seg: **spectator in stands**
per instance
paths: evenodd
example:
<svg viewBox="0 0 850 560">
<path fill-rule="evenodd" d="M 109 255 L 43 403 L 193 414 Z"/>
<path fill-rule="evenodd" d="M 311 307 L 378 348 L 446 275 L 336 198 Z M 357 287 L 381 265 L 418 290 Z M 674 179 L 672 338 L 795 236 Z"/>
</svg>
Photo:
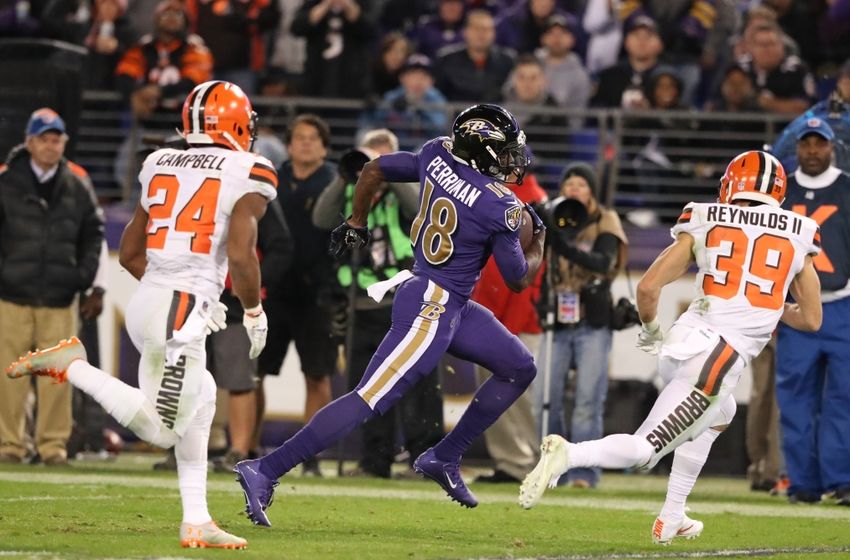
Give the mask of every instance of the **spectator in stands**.
<svg viewBox="0 0 850 560">
<path fill-rule="evenodd" d="M 296 14 L 291 27 L 292 34 L 306 38 L 307 56 L 304 71 L 304 94 L 326 97 L 362 98 L 369 90 L 369 73 L 370 47 L 375 35 L 376 29 L 368 14 L 368 3 L 364 0 L 307 0 Z"/>
<path fill-rule="evenodd" d="M 484 433 L 486 447 L 494 466 L 494 474 L 476 478 L 475 482 L 501 483 L 506 482 L 516 483 L 524 479 L 536 463 L 540 437 L 535 422 L 533 406 L 533 391 L 527 390 Z M 533 283 L 521 292 L 514 292 L 508 288 L 498 270 L 495 260 L 491 257 L 483 269 L 472 294 L 471 298 L 490 310 L 501 323 L 512 333 L 518 336 L 532 354 L 537 355 L 542 332 L 536 306 L 540 298 L 540 290 L 545 268 L 540 269 Z M 506 184 L 521 202 L 534 205 L 544 202 L 547 198 L 546 192 L 540 187 L 534 174 L 526 174 L 521 185 Z M 492 373 L 480 366 L 475 366 L 476 378 L 479 385 L 491 377 Z"/>
<path fill-rule="evenodd" d="M 687 108 L 682 101 L 683 83 L 676 69 L 670 66 L 662 65 L 652 71 L 646 83 L 644 94 L 648 104 L 648 108 L 662 110 L 679 110 Z"/>
<path fill-rule="evenodd" d="M 89 60 L 85 70 L 86 76 L 84 83 L 86 87 L 97 89 L 112 89 L 115 66 L 124 50 L 131 44 L 133 34 L 131 22 L 125 17 L 127 0 L 96 0 L 90 3 L 77 0 L 50 0 L 46 4 L 41 16 L 43 32 L 51 37 L 86 47 L 89 52 Z"/>
<path fill-rule="evenodd" d="M 771 9 L 776 13 L 777 22 L 783 33 L 792 39 L 799 47 L 798 55 L 812 68 L 816 68 L 822 59 L 818 38 L 818 16 L 823 10 L 824 5 L 828 3 L 808 2 L 789 0 L 762 0 L 762 5 Z"/>
<path fill-rule="evenodd" d="M 628 0 L 623 2 L 620 13 L 628 26 L 629 19 L 646 15 L 654 19 L 658 25 L 665 49 L 665 62 L 675 67 L 683 84 L 682 97 L 684 104 L 689 106 L 693 104 L 695 93 L 701 77 L 700 61 L 706 47 L 707 38 L 713 29 L 717 18 L 718 0 Z"/>
<path fill-rule="evenodd" d="M 745 12 L 743 23 L 738 33 L 729 39 L 732 50 L 732 55 L 731 60 L 735 61 L 749 53 L 749 45 L 752 33 L 755 29 L 764 25 L 778 25 L 778 20 L 776 12 L 772 9 L 764 5 L 754 5 Z M 787 55 L 799 55 L 799 47 L 795 41 L 786 34 L 783 33 L 783 41 Z"/>
<path fill-rule="evenodd" d="M 116 69 L 117 85 L 123 96 L 129 101 L 131 109 L 137 118 L 145 119 L 161 108 L 174 110 L 180 105 L 193 87 L 212 78 L 213 59 L 201 38 L 188 33 L 187 15 L 181 2 L 177 0 L 161 0 L 154 13 L 155 33 L 143 38 L 123 55 Z"/>
<path fill-rule="evenodd" d="M 0 174 L 0 258 L 3 265 L 0 274 L 0 362 L 9 363 L 36 347 L 44 348 L 77 334 L 75 297 L 91 286 L 97 271 L 103 238 L 103 219 L 92 189 L 81 177 L 85 172 L 62 157 L 68 138 L 63 120 L 55 111 L 43 107 L 32 114 L 27 124 L 25 143 L 12 149 Z M 71 431 L 71 389 L 69 384 L 58 385 L 41 376 L 34 382 L 37 399 L 38 414 L 35 425 L 35 445 L 42 462 L 48 466 L 67 465 L 66 445 Z M 31 385 L 0 375 L 0 463 L 22 463 L 25 452 L 23 428 L 26 404 Z"/>
<path fill-rule="evenodd" d="M 558 107 L 556 100 L 547 90 L 547 81 L 542 61 L 530 54 L 519 55 L 506 87 L 504 98 L 506 104 L 517 119 L 527 136 L 528 144 L 538 150 L 542 145 L 557 143 L 566 137 L 567 127 L 567 120 L 561 113 L 546 112 L 546 108 L 551 109 Z"/>
<path fill-rule="evenodd" d="M 795 115 L 804 111 L 809 105 L 815 93 L 814 80 L 807 67 L 798 57 L 786 55 L 781 29 L 774 25 L 758 25 L 747 38 L 749 54 L 738 59 L 738 64 L 752 76 L 756 85 L 758 105 L 767 112 Z"/>
<path fill-rule="evenodd" d="M 0 36 L 6 37 L 23 36 L 21 37 L 36 36 L 41 32 L 41 15 L 38 6 L 28 1 L 19 0 L 14 2 L 3 2 L 0 6 Z"/>
<path fill-rule="evenodd" d="M 567 435 L 564 414 L 564 391 L 571 364 L 575 365 L 575 400 L 569 430 L 569 441 L 576 442 L 601 438 L 603 431 L 603 415 L 608 383 L 608 365 L 613 333 L 611 326 L 612 298 L 610 291 L 611 282 L 625 262 L 627 240 L 616 212 L 602 207 L 597 198 L 597 175 L 587 163 L 575 163 L 565 168 L 560 183 L 560 194 L 583 204 L 587 209 L 589 219 L 570 232 L 552 227 L 552 250 L 557 259 L 552 289 L 555 293 L 557 314 L 551 358 L 549 394 L 544 399 L 544 371 L 547 366 L 545 352 L 538 356 L 539 372 L 533 383 L 537 423 L 545 433 Z M 574 469 L 561 479 L 576 487 L 595 487 L 599 481 L 600 469 Z M 543 406 L 547 401 L 549 405 L 548 425 L 541 427 Z"/>
<path fill-rule="evenodd" d="M 226 328 L 207 336 L 208 368 L 215 379 L 218 388 L 227 391 L 226 423 L 229 435 L 229 447 L 226 453 L 215 462 L 214 471 L 219 472 L 231 472 L 236 463 L 247 458 L 253 450 L 252 445 L 257 419 L 257 360 L 249 359 L 250 340 L 243 324 L 244 311 L 238 298 L 232 293 L 229 274 L 220 301 L 226 305 Z M 278 280 L 286 274 L 293 256 L 292 239 L 283 214 L 278 207 L 271 207 L 258 223 L 257 238 L 257 252 L 261 262 L 262 299 L 266 301 L 270 288 L 273 292 L 277 287 Z"/>
<path fill-rule="evenodd" d="M 394 130 L 398 136 L 398 143 L 402 150 L 415 151 L 426 141 L 443 133 L 448 125 L 448 118 L 445 110 L 446 98 L 435 88 L 430 60 L 423 55 L 416 54 L 409 56 L 400 73 L 401 86 L 387 93 L 378 107 L 371 116 L 366 119 L 369 128 L 384 127 Z"/>
<path fill-rule="evenodd" d="M 588 0 L 582 20 L 582 26 L 585 33 L 589 36 L 586 48 L 586 67 L 591 74 L 595 75 L 617 63 L 623 38 L 623 28 L 619 16 L 617 3 L 610 0 Z"/>
<path fill-rule="evenodd" d="M 352 391 L 360 381 L 372 357 L 392 323 L 392 293 L 377 304 L 366 292 L 366 288 L 376 282 L 390 278 L 401 270 L 413 265 L 413 251 L 409 237 L 409 226 L 419 210 L 419 183 L 388 183 L 372 206 L 369 218 L 371 237 L 367 246 L 360 252 L 355 271 L 353 259 L 338 265 L 337 278 L 340 288 L 353 298 L 348 304 L 353 313 L 348 319 L 352 347 L 347 353 L 351 360 L 348 366 L 348 386 Z M 399 413 L 376 416 L 361 426 L 362 446 L 358 468 L 347 474 L 390 478 L 397 447 L 396 442 L 397 427 L 401 430 L 411 466 L 416 457 L 438 442 L 443 437 L 443 417 L 439 375 L 436 370 L 420 379 L 415 391 L 408 391 L 399 402 Z M 388 129 L 376 129 L 365 133 L 358 154 L 353 154 L 356 164 L 343 160 L 340 165 L 340 175 L 322 192 L 312 212 L 313 224 L 328 232 L 338 225 L 340 214 L 351 214 L 355 183 L 361 167 L 371 158 L 399 150 L 399 140 Z"/>
<path fill-rule="evenodd" d="M 229 81 L 238 85 L 247 94 L 256 93 L 258 74 L 266 68 L 264 34 L 273 31 L 280 19 L 280 12 L 277 0 L 184 0 L 186 9 L 189 15 L 190 27 L 193 32 L 204 38 L 213 56 L 215 79 Z"/>
<path fill-rule="evenodd" d="M 334 166 L 326 162 L 331 136 L 327 123 L 315 114 L 301 114 L 295 118 L 286 131 L 285 140 L 289 158 L 278 171 L 278 196 L 270 205 L 277 204 L 283 212 L 294 241 L 294 254 L 292 265 L 273 290 L 270 285 L 265 309 L 269 319 L 269 341 L 259 359 L 258 368 L 260 376 L 277 375 L 280 371 L 290 343 L 294 341 L 306 383 L 305 422 L 331 400 L 330 376 L 335 372 L 337 346 L 331 335 L 330 311 L 327 294 L 332 280 L 332 262 L 327 253 L 329 233 L 312 225 L 311 211 L 321 193 L 336 175 Z M 320 474 L 315 458 L 304 463 L 305 473 Z M 262 413 L 265 401 L 264 393 L 258 392 L 258 410 Z M 257 422 L 257 431 L 263 423 Z"/>
<path fill-rule="evenodd" d="M 732 65 L 726 70 L 720 86 L 720 94 L 718 98 L 708 103 L 706 109 L 710 111 L 737 112 L 761 112 L 761 108 L 756 101 L 755 86 L 751 75 L 738 65 Z"/>
<path fill-rule="evenodd" d="M 570 15 L 555 14 L 548 19 L 541 36 L 542 48 L 535 53 L 543 63 L 548 92 L 555 100 L 559 106 L 572 109 L 582 109 L 587 106 L 591 91 L 591 82 L 587 71 L 583 66 L 581 60 L 572 50 L 575 45 L 575 38 L 577 27 L 576 20 Z"/>
<path fill-rule="evenodd" d="M 818 118 L 826 122 L 835 133 L 834 146 L 835 165 L 846 173 L 850 173 L 850 58 L 841 67 L 837 78 L 835 90 L 830 94 L 829 98 L 816 104 L 789 124 L 783 131 L 773 145 L 772 151 L 790 174 L 797 168 L 797 135 L 811 118 Z"/>
<path fill-rule="evenodd" d="M 808 120 L 805 127 L 797 131 L 798 169 L 788 177 L 787 195 L 783 208 L 808 216 L 819 224 L 818 241 L 822 240 L 821 252 L 811 257 L 820 282 L 823 322 L 819 332 L 803 332 L 781 323 L 777 333 L 776 387 L 782 432 L 783 448 L 790 484 L 788 495 L 790 502 L 817 503 L 827 493 L 836 499 L 839 505 L 850 506 L 850 447 L 847 443 L 850 430 L 850 293 L 850 177 L 832 164 L 835 134 L 826 122 L 815 117 Z"/>
<path fill-rule="evenodd" d="M 436 57 L 439 50 L 445 47 L 459 44 L 463 42 L 462 30 L 464 22 L 464 0 L 439 0 L 436 15 L 424 17 L 418 22 L 411 35 L 418 53 L 424 54 L 432 59 Z"/>
<path fill-rule="evenodd" d="M 306 55 L 306 42 L 304 38 L 296 36 L 291 29 L 291 24 L 302 5 L 303 0 L 277 0 L 281 14 L 274 35 L 270 38 L 269 59 L 269 65 L 261 80 L 261 95 L 263 83 L 276 82 L 285 84 L 286 91 L 297 90 L 297 84 L 304 71 Z"/>
<path fill-rule="evenodd" d="M 557 13 L 556 0 L 521 0 L 505 11 L 496 25 L 496 39 L 498 44 L 504 47 L 510 48 L 520 53 L 531 53 L 541 46 L 541 36 L 546 29 L 549 18 Z"/>
<path fill-rule="evenodd" d="M 399 75 L 407 59 L 412 53 L 411 45 L 407 38 L 399 32 L 390 32 L 381 39 L 379 54 L 372 75 L 371 92 L 379 99 L 388 92 L 400 87 Z"/>
<path fill-rule="evenodd" d="M 464 30 L 464 44 L 443 48 L 436 62 L 437 88 L 451 101 L 495 102 L 501 100 L 501 87 L 506 81 L 514 63 L 514 52 L 495 45 L 495 26 L 493 16 L 485 10 L 473 10 L 468 13 Z"/>
<path fill-rule="evenodd" d="M 132 34 L 133 32 L 132 42 L 136 42 L 146 35 L 153 34 L 155 30 L 155 22 L 150 16 L 155 10 L 161 0 L 133 0 L 127 4 L 126 16 L 132 24 Z"/>
<path fill-rule="evenodd" d="M 612 107 L 635 108 L 646 106 L 646 100 L 643 92 L 645 79 L 658 63 L 663 47 L 656 24 L 650 17 L 638 16 L 629 21 L 624 41 L 624 45 L 627 56 L 625 61 L 603 71 L 599 74 L 594 95 L 590 104 L 600 107 Z"/>
</svg>

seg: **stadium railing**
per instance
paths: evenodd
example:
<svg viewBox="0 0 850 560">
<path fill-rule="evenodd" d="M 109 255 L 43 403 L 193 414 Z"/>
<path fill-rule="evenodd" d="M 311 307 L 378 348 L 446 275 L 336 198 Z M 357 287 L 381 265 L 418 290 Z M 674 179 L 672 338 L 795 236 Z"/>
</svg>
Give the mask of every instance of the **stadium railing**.
<svg viewBox="0 0 850 560">
<path fill-rule="evenodd" d="M 675 219 L 684 204 L 692 200 L 710 200 L 715 197 L 719 178 L 729 160 L 744 149 L 760 149 L 772 143 L 790 119 L 780 115 L 683 111 L 572 110 L 505 103 L 519 116 L 534 154 L 534 170 L 540 183 L 550 190 L 556 189 L 561 170 L 572 161 L 585 161 L 595 166 L 601 178 L 601 199 L 627 217 L 634 210 L 649 211 L 655 221 L 668 222 Z M 145 148 L 174 135 L 180 123 L 179 110 L 159 112 L 142 124 L 134 120 L 117 93 L 87 90 L 83 96 L 83 108 L 77 148 L 77 162 L 89 171 L 101 197 L 107 201 L 131 201 L 137 198 L 135 176 Z M 262 126 L 280 136 L 294 116 L 308 112 L 322 116 L 330 126 L 332 134 L 329 158 L 333 160 L 355 145 L 361 131 L 380 124 L 369 118 L 374 106 L 362 101 L 339 99 L 257 97 L 253 101 Z M 410 145 L 450 130 L 427 131 L 413 119 L 392 120 L 389 127 Z M 423 108 L 444 111 L 448 124 L 466 104 L 452 103 L 444 106 Z"/>
</svg>

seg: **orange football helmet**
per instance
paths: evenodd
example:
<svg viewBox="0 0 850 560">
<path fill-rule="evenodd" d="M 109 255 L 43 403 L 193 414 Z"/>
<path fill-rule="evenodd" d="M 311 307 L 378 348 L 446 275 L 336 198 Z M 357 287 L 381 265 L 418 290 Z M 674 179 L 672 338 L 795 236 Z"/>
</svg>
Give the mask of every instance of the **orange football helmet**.
<svg viewBox="0 0 850 560">
<path fill-rule="evenodd" d="M 182 111 L 183 130 L 182 134 L 190 145 L 215 145 L 240 151 L 250 151 L 256 135 L 256 114 L 249 99 L 237 85 L 224 81 L 208 81 L 195 87 L 185 100 Z"/>
<path fill-rule="evenodd" d="M 764 203 L 776 207 L 780 206 L 784 200 L 787 186 L 787 179 L 785 171 L 780 162 L 771 154 L 761 151 L 746 151 L 734 158 L 729 164 L 720 182 L 719 203 L 730 203 L 736 200 L 747 200 Z"/>
</svg>

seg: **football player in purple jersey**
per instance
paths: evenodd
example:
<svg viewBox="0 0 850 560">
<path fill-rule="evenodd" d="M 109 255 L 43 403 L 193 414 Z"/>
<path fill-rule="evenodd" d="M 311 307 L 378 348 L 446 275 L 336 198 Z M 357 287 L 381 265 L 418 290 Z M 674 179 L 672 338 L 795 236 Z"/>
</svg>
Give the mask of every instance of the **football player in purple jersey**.
<svg viewBox="0 0 850 560">
<path fill-rule="evenodd" d="M 245 494 L 247 515 L 255 524 L 270 526 L 265 511 L 271 503 L 277 479 L 375 414 L 383 414 L 423 376 L 432 371 L 445 352 L 476 363 L 493 372 L 493 376 L 482 385 L 454 429 L 444 439 L 416 459 L 414 469 L 439 484 L 452 499 L 469 508 L 479 503 L 460 477 L 460 460 L 472 440 L 492 424 L 526 389 L 537 372 L 532 355 L 488 310 L 468 298 L 491 253 L 509 287 L 519 292 L 532 281 L 542 262 L 545 228 L 533 210 L 527 206 L 533 225 L 533 238 L 524 251 L 518 237 L 524 206 L 503 183 L 521 181 L 530 159 L 524 136 L 515 118 L 501 106 L 483 104 L 468 108 L 455 119 L 451 137 L 439 137 L 426 143 L 417 153 L 398 152 L 378 157 L 365 165 L 356 185 L 352 215 L 332 232 L 330 252 L 339 257 L 349 248 L 364 246 L 369 237 L 367 219 L 371 203 L 386 182 L 421 182 L 419 213 L 413 223 L 410 237 L 416 254 L 413 271 L 404 271 L 369 288 L 369 294 L 379 300 L 389 289 L 397 289 L 393 306 L 391 328 L 374 355 L 357 388 L 321 409 L 300 431 L 273 452 L 260 459 L 240 462 L 234 469 Z"/>
</svg>

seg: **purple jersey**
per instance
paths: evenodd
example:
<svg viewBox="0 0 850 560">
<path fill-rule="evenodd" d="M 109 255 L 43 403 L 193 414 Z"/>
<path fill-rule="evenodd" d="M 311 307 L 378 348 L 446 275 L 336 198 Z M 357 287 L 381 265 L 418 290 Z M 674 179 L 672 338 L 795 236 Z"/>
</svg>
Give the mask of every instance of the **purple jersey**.
<svg viewBox="0 0 850 560">
<path fill-rule="evenodd" d="M 415 257 L 414 273 L 427 277 L 440 286 L 465 298 L 469 296 L 488 258 L 492 253 L 504 280 L 517 283 L 526 274 L 528 266 L 519 242 L 519 229 L 522 213 L 522 204 L 507 187 L 453 158 L 450 152 L 451 142 L 448 137 L 440 137 L 426 143 L 417 153 L 398 152 L 379 157 L 380 168 L 388 181 L 399 182 L 420 181 L 420 209 L 412 225 L 410 238 L 414 247 Z"/>
</svg>

